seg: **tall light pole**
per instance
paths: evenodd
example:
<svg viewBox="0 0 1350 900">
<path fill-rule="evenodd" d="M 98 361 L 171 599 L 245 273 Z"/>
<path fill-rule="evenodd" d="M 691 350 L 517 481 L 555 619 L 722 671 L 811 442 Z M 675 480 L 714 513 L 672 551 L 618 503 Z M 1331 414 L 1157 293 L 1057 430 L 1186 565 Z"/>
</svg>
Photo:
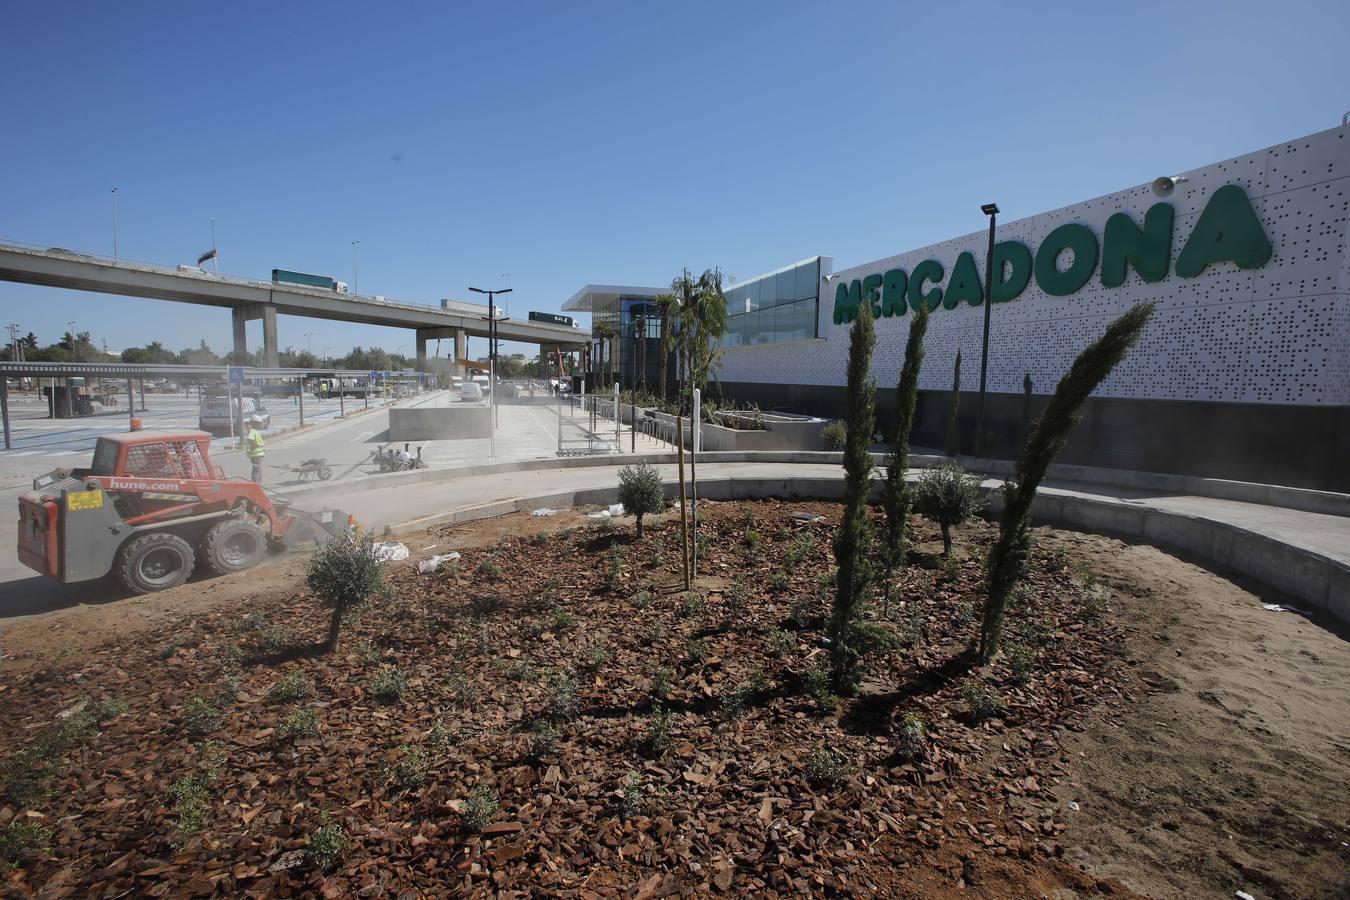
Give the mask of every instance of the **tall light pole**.
<svg viewBox="0 0 1350 900">
<path fill-rule="evenodd" d="M 497 403 L 497 389 L 495 373 L 495 366 L 497 354 L 497 319 L 495 311 L 495 295 L 511 293 L 511 289 L 487 290 L 471 287 L 469 291 L 487 295 L 489 299 L 489 374 L 489 395 L 490 415 L 492 420 L 490 428 L 490 455 L 495 459 L 495 430 L 497 423 L 496 415 Z"/>
<path fill-rule="evenodd" d="M 358 252 L 360 241 L 354 239 L 351 243 L 353 250 L 353 276 L 352 293 L 359 293 L 358 270 Z"/>
<path fill-rule="evenodd" d="M 981 211 L 989 217 L 989 229 L 986 262 L 982 351 L 974 453 L 977 458 L 982 457 L 985 422 L 985 403 L 993 277 L 996 219 L 999 209 L 995 203 L 989 203 L 981 206 Z"/>
<path fill-rule="evenodd" d="M 314 335 L 314 333 L 304 333 L 303 337 L 306 337 L 307 341 L 307 350 L 312 357 L 312 338 Z"/>
<path fill-rule="evenodd" d="M 217 246 L 214 222 L 214 216 L 210 219 L 212 250 L 212 257 L 214 272 L 218 277 L 219 274 L 219 256 Z"/>
<path fill-rule="evenodd" d="M 119 258 L 118 236 L 117 195 L 119 188 L 115 186 L 111 190 L 112 197 L 113 227 L 114 259 L 115 263 Z"/>
</svg>

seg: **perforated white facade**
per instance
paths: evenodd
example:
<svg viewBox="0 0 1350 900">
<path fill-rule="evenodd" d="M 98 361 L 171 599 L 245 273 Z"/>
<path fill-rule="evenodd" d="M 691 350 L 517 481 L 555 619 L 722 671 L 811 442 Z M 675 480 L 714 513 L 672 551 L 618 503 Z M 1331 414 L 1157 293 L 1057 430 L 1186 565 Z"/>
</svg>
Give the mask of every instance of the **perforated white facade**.
<svg viewBox="0 0 1350 900">
<path fill-rule="evenodd" d="M 1231 183 L 1244 188 L 1273 248 L 1273 256 L 1259 269 L 1244 271 L 1229 262 L 1212 265 L 1196 278 L 1181 278 L 1171 266 L 1165 279 L 1148 285 L 1132 269 L 1122 287 L 1102 287 L 1099 267 L 1082 290 L 1068 297 L 1048 296 L 1032 281 L 1018 298 L 992 308 L 989 389 L 994 392 L 1021 393 L 1024 374 L 1030 374 L 1037 394 L 1050 392 L 1077 353 L 1131 304 L 1156 300 L 1159 308 L 1138 345 L 1096 393 L 1102 397 L 1331 406 L 1350 405 L 1350 257 L 1346 252 L 1350 197 L 1350 127 L 1322 132 L 1192 171 L 1168 199 L 1176 213 L 1171 256 L 1173 266 L 1206 202 L 1218 188 Z M 896 268 L 912 271 L 923 259 L 941 260 L 949 276 L 960 252 L 973 253 L 982 277 L 988 232 L 979 232 L 840 271 L 820 288 L 820 339 L 726 349 L 719 374 L 722 382 L 838 386 L 844 385 L 849 327 L 832 322 L 835 284 Z M 957 348 L 963 355 L 963 385 L 977 384 L 984 309 L 962 303 L 953 309 L 937 308 L 930 321 L 920 387 L 929 391 L 949 388 Z M 1071 222 L 1087 225 L 1101 240 L 1107 217 L 1123 210 L 1137 223 L 1158 199 L 1146 184 L 1036 216 L 998 224 L 997 240 L 1019 240 L 1034 250 L 1055 227 Z M 899 369 L 912 314 L 878 320 L 873 373 L 880 385 L 894 384 Z"/>
</svg>

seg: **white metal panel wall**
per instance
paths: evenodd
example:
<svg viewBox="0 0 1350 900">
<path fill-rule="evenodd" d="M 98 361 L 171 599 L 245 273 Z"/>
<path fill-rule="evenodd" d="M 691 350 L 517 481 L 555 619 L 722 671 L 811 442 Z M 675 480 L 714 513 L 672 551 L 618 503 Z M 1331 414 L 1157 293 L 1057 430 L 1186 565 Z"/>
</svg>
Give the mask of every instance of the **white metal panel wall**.
<svg viewBox="0 0 1350 900">
<path fill-rule="evenodd" d="M 1124 286 L 1103 288 L 1099 268 L 1082 291 L 1068 297 L 1048 297 L 1032 280 L 1018 300 L 994 306 L 991 331 L 989 389 L 996 392 L 1021 392 L 1024 373 L 1030 373 L 1037 393 L 1049 393 L 1078 352 L 1129 306 L 1150 299 L 1160 305 L 1136 348 L 1097 391 L 1097 396 L 1308 405 L 1350 405 L 1350 254 L 1345 253 L 1350 196 L 1350 129 L 1343 126 L 1182 174 L 1188 178 L 1169 199 L 1176 211 L 1171 268 L 1163 281 L 1146 285 L 1131 268 Z M 988 232 L 982 231 L 838 272 L 839 278 L 821 286 L 821 341 L 727 349 L 718 377 L 727 382 L 844 385 L 849 326 L 835 326 L 831 318 L 836 284 L 898 267 L 910 272 L 921 260 L 938 259 L 949 275 L 960 252 L 973 253 L 982 277 Z M 1244 187 L 1275 251 L 1260 270 L 1242 271 L 1230 262 L 1211 266 L 1193 280 L 1175 275 L 1174 264 L 1208 198 L 1225 183 Z M 963 354 L 963 389 L 978 387 L 983 309 L 962 304 L 954 309 L 937 309 L 930 320 L 920 387 L 931 390 L 949 389 L 957 347 Z M 1101 238 L 1107 218 L 1121 210 L 1138 222 L 1158 199 L 1143 185 L 1029 218 L 998 224 L 998 240 L 1020 240 L 1035 251 L 1050 230 L 1070 221 L 1086 224 Z M 892 386 L 898 376 L 912 314 L 878 321 L 873 373 L 879 385 Z"/>
</svg>

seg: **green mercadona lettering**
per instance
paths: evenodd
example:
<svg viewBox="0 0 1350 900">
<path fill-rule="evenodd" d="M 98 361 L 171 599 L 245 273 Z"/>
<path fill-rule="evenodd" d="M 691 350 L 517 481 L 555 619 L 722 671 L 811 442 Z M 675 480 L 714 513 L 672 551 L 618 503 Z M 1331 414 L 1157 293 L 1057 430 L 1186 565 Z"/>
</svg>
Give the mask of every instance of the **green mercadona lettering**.
<svg viewBox="0 0 1350 900">
<path fill-rule="evenodd" d="M 1049 296 L 1070 296 L 1083 288 L 1097 270 L 1100 255 L 1100 283 L 1109 289 L 1122 285 L 1131 266 L 1144 282 L 1151 283 L 1165 279 L 1170 268 L 1175 214 L 1172 204 L 1159 202 L 1147 210 L 1141 227 L 1128 213 L 1118 212 L 1107 219 L 1102 240 L 1086 225 L 1072 223 L 1059 226 L 1049 233 L 1035 252 L 1019 241 L 1005 241 L 994 244 L 992 302 L 1008 302 L 1022 295 L 1034 275 L 1037 285 Z M 835 325 L 854 321 L 860 302 L 871 302 L 874 317 L 895 317 L 926 302 L 931 312 L 941 307 L 952 309 L 962 302 L 978 307 L 983 301 L 983 284 L 971 252 L 960 253 L 948 280 L 942 263 L 931 259 L 918 263 L 911 272 L 896 268 L 837 285 L 833 314 Z M 1176 260 L 1175 273 L 1184 278 L 1198 277 L 1211 263 L 1232 262 L 1241 269 L 1258 269 L 1272 257 L 1272 247 L 1244 189 L 1230 184 L 1213 192 Z M 1059 259 L 1067 251 L 1073 255 L 1067 269 L 1059 269 Z"/>
</svg>

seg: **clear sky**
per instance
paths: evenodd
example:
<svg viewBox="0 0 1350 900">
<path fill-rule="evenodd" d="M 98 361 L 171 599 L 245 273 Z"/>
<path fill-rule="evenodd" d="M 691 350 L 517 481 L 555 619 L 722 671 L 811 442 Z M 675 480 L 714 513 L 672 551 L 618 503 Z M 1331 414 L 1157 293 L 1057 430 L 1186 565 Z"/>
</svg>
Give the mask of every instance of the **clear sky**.
<svg viewBox="0 0 1350 900">
<path fill-rule="evenodd" d="M 681 269 L 715 267 L 743 279 L 819 253 L 848 266 L 980 229 L 980 204 L 994 199 L 1009 219 L 1022 217 L 1337 125 L 1350 105 L 1350 3 L 1258 0 L 1114 4 L 829 2 L 530 3 L 42 3 L 7 4 L 0 39 L 0 83 L 5 85 L 0 153 L 0 240 L 112 253 L 112 187 L 117 186 L 120 255 L 167 264 L 191 262 L 210 245 L 214 216 L 223 272 L 267 279 L 273 266 L 331 275 L 370 293 L 427 304 L 511 280 L 511 315 L 554 310 L 583 283 L 666 284 Z M 72 320 L 113 349 L 157 339 L 178 350 L 203 338 L 218 351 L 229 350 L 229 314 L 222 310 L 0 283 L 2 318 L 53 342 Z M 282 317 L 281 344 L 344 351 L 355 343 L 411 353 L 412 332 Z M 359 240 L 359 275 L 353 275 L 353 240 Z"/>
</svg>

